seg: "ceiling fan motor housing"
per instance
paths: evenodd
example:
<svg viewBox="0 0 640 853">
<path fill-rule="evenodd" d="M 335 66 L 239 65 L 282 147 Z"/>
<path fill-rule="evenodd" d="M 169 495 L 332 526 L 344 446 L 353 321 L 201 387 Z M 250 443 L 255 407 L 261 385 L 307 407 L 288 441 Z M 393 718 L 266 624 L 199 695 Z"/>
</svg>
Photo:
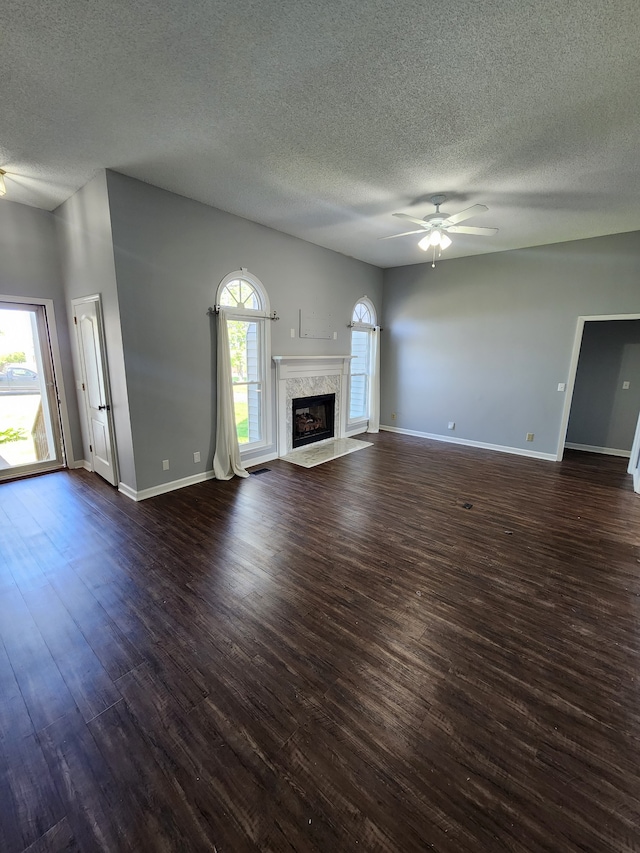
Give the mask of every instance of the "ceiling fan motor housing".
<svg viewBox="0 0 640 853">
<path fill-rule="evenodd" d="M 424 221 L 428 223 L 434 227 L 441 226 L 444 221 L 448 219 L 449 215 L 445 213 L 437 212 L 436 213 L 428 215 L 424 217 Z"/>
<path fill-rule="evenodd" d="M 436 194 L 430 197 L 430 201 L 436 208 L 435 212 L 424 217 L 424 221 L 428 223 L 433 227 L 441 226 L 443 222 L 447 219 L 449 215 L 440 211 L 439 208 L 444 202 L 447 196 L 443 194 Z"/>
</svg>

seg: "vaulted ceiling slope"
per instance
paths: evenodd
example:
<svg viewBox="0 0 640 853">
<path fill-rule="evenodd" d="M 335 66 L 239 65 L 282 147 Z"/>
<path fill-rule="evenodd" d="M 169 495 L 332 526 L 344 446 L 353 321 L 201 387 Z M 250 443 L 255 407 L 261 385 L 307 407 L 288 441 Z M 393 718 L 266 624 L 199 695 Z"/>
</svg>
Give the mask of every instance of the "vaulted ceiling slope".
<svg viewBox="0 0 640 853">
<path fill-rule="evenodd" d="M 2 22 L 0 165 L 8 171 L 6 199 L 53 210 L 102 168 L 112 169 L 382 267 L 426 261 L 414 235 L 381 242 L 380 237 L 408 230 L 390 214 L 400 210 L 420 217 L 434 210 L 427 199 L 434 193 L 447 193 L 443 211 L 453 213 L 480 202 L 490 211 L 465 223 L 500 228 L 495 238 L 458 236 L 446 254 L 455 257 L 640 229 L 640 8 L 636 0 L 458 0 L 454 3 L 375 0 L 187 0 L 58 0 L 4 0 Z"/>
</svg>

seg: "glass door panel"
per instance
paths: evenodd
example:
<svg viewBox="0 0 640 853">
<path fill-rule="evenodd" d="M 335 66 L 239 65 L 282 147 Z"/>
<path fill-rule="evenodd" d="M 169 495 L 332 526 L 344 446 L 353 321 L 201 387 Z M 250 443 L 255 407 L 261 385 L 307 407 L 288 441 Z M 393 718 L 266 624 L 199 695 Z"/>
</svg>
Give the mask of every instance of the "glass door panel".
<svg viewBox="0 0 640 853">
<path fill-rule="evenodd" d="M 0 480 L 61 467 L 63 463 L 58 406 L 44 306 L 0 301 Z"/>
</svg>

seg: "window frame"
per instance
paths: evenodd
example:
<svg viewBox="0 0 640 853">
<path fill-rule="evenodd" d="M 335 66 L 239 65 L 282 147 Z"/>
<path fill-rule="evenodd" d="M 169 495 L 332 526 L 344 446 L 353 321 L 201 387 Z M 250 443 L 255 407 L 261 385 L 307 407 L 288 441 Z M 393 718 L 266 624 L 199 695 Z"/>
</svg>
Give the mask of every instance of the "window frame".
<svg viewBox="0 0 640 853">
<path fill-rule="evenodd" d="M 368 296 L 362 296 L 354 305 L 350 326 L 351 332 L 351 342 L 350 351 L 353 356 L 353 331 L 363 331 L 368 333 L 367 360 L 367 373 L 352 373 L 353 357 L 350 362 L 349 379 L 348 410 L 347 422 L 350 426 L 359 423 L 363 423 L 369 420 L 369 386 L 371 374 L 371 336 L 377 324 L 377 313 L 374 304 Z M 365 414 L 357 417 L 351 417 L 352 380 L 353 376 L 365 376 Z M 359 305 L 364 305 L 367 309 L 373 322 L 365 323 L 355 318 L 357 310 Z"/>
<path fill-rule="evenodd" d="M 271 346 L 270 307 L 268 295 L 261 281 L 245 268 L 226 274 L 220 282 L 216 291 L 216 305 L 224 310 L 226 319 L 247 322 L 256 322 L 258 326 L 259 383 L 233 383 L 240 385 L 260 385 L 259 391 L 261 395 L 260 418 L 261 440 L 238 443 L 241 456 L 266 447 L 272 444 L 272 404 L 271 381 Z M 258 309 L 244 308 L 222 305 L 221 299 L 226 286 L 237 280 L 245 281 L 252 287 L 260 304 Z"/>
</svg>

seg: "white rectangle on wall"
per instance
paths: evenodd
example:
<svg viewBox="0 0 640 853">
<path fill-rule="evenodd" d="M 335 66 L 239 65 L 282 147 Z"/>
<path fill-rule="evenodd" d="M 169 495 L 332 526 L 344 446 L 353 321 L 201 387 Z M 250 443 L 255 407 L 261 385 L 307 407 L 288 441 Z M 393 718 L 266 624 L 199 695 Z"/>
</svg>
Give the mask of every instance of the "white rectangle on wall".
<svg viewBox="0 0 640 853">
<path fill-rule="evenodd" d="M 300 308 L 300 337 L 312 339 L 332 339 L 335 325 L 335 319 L 333 315 L 329 314 L 322 314 L 314 312 L 307 312 Z"/>
</svg>

